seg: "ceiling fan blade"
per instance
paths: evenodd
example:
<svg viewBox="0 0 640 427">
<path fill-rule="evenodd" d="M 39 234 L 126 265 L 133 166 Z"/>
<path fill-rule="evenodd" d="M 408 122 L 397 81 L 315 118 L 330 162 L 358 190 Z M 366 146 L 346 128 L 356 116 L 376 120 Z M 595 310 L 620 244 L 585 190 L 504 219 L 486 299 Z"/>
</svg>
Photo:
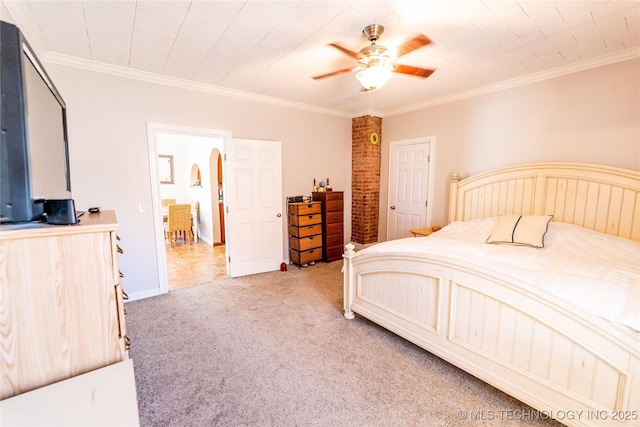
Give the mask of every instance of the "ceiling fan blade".
<svg viewBox="0 0 640 427">
<path fill-rule="evenodd" d="M 426 78 L 430 76 L 435 70 L 431 69 L 420 68 L 416 67 L 398 64 L 393 64 L 393 72 L 411 75 L 422 78 Z"/>
<path fill-rule="evenodd" d="M 397 53 L 397 57 L 400 57 L 413 51 L 419 48 L 427 45 L 433 42 L 427 37 L 421 34 L 409 40 L 399 47 Z"/>
<path fill-rule="evenodd" d="M 343 69 L 335 71 L 325 74 L 317 76 L 313 76 L 312 78 L 315 79 L 319 79 L 336 75 L 343 74 L 349 72 L 350 72 L 354 69 L 352 68 L 346 68 L 344 69 Z"/>
<path fill-rule="evenodd" d="M 339 50 L 349 56 L 355 59 L 358 59 L 358 53 L 357 53 L 346 48 L 338 44 L 334 43 L 330 43 L 329 46 L 331 46 Z"/>
</svg>

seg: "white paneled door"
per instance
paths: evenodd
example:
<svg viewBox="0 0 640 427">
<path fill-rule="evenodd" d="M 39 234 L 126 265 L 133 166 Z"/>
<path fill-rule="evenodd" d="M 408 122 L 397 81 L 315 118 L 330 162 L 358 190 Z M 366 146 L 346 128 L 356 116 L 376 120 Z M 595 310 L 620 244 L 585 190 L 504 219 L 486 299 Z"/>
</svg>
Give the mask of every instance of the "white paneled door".
<svg viewBox="0 0 640 427">
<path fill-rule="evenodd" d="M 387 240 L 410 237 L 409 229 L 424 228 L 427 222 L 427 202 L 429 178 L 429 160 L 430 142 L 396 143 L 391 142 L 390 147 L 390 175 L 387 220 Z"/>
<path fill-rule="evenodd" d="M 283 260 L 283 216 L 281 141 L 252 140 L 229 138 L 225 140 L 226 159 L 224 164 L 225 184 L 225 211 L 227 231 L 226 246 L 228 261 L 228 275 L 234 277 L 264 272 L 278 270 Z"/>
</svg>

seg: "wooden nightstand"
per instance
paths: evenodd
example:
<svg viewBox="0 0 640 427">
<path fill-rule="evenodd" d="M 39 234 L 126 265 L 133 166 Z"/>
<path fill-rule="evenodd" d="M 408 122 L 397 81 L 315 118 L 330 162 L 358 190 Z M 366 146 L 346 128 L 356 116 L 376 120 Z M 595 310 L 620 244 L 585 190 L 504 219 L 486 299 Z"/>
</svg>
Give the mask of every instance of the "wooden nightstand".
<svg viewBox="0 0 640 427">
<path fill-rule="evenodd" d="M 422 228 L 409 230 L 413 235 L 414 237 L 421 236 L 427 236 L 441 229 L 442 228 L 438 226 L 434 226 L 430 228 Z"/>
<path fill-rule="evenodd" d="M 421 236 L 427 236 L 433 233 L 433 230 L 430 228 L 418 228 L 420 229 L 415 229 L 409 230 L 413 235 L 414 237 Z"/>
</svg>

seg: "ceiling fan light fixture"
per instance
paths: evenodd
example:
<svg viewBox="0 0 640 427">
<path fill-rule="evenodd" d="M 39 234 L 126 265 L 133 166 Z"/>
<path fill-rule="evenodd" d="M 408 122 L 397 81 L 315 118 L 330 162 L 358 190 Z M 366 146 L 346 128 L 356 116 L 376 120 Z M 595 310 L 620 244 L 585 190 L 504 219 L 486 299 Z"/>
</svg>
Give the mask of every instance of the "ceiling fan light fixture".
<svg viewBox="0 0 640 427">
<path fill-rule="evenodd" d="M 364 88 L 371 91 L 378 89 L 384 86 L 391 77 L 392 73 L 390 66 L 377 65 L 368 67 L 356 73 L 356 77 Z"/>
<path fill-rule="evenodd" d="M 426 68 L 397 64 L 386 54 L 387 48 L 376 43 L 385 29 L 381 25 L 371 24 L 363 29 L 363 33 L 372 44 L 364 47 L 357 52 L 344 47 L 336 43 L 328 44 L 357 61 L 357 66 L 345 68 L 313 77 L 314 80 L 350 72 L 356 72 L 356 78 L 366 90 L 372 92 L 384 86 L 391 77 L 392 72 L 423 78 L 429 77 L 435 70 Z M 403 56 L 417 49 L 432 43 L 430 39 L 422 34 L 418 34 L 401 45 L 397 51 L 397 57 Z"/>
</svg>

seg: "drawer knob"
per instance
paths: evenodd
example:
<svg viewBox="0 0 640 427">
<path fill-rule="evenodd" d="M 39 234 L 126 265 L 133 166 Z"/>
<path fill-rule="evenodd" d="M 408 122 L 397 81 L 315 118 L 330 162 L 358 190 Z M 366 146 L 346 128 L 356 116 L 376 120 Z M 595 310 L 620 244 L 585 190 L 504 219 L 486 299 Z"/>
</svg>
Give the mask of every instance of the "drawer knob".
<svg viewBox="0 0 640 427">
<path fill-rule="evenodd" d="M 277 216 L 279 218 L 283 215 L 280 213 L 278 213 Z"/>
</svg>

